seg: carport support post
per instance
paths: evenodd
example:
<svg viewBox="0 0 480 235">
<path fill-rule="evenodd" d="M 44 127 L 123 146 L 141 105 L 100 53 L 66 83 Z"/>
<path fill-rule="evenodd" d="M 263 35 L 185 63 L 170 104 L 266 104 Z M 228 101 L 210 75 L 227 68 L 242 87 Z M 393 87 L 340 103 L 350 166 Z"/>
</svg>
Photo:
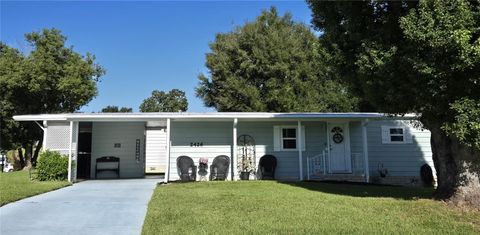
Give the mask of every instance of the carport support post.
<svg viewBox="0 0 480 235">
<path fill-rule="evenodd" d="M 72 154 L 73 130 L 73 121 L 70 121 L 70 135 L 69 139 L 70 139 L 69 143 L 69 147 L 68 164 L 68 181 L 71 182 L 72 182 Z"/>
<path fill-rule="evenodd" d="M 238 178 L 236 173 L 237 157 L 237 128 L 238 120 L 236 117 L 233 122 L 233 139 L 232 158 L 232 171 L 231 169 L 232 175 L 232 180 L 236 181 Z"/>
<path fill-rule="evenodd" d="M 364 162 L 364 166 L 365 182 L 369 183 L 369 162 L 368 149 L 367 130 L 368 119 L 364 120 L 366 121 L 362 121 L 362 139 Z"/>
<path fill-rule="evenodd" d="M 303 160 L 302 151 L 303 148 L 302 143 L 302 135 L 301 120 L 297 121 L 297 131 L 298 137 L 297 135 L 298 143 L 298 147 L 297 145 L 298 150 L 299 164 L 299 177 L 300 181 L 303 181 L 303 163 L 302 158 Z"/>
<path fill-rule="evenodd" d="M 167 163 L 166 170 L 164 178 L 164 182 L 166 183 L 169 181 L 170 163 L 170 154 L 171 136 L 170 138 L 171 132 L 171 120 L 169 117 L 167 120 L 167 150 L 166 148 L 167 154 Z"/>
</svg>

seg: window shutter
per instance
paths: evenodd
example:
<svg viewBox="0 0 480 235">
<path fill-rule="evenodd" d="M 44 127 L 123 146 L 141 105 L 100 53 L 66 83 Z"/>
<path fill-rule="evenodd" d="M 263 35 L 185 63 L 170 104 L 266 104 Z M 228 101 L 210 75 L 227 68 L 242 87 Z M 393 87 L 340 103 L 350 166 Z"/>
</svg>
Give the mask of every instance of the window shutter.
<svg viewBox="0 0 480 235">
<path fill-rule="evenodd" d="M 381 126 L 382 145 L 383 144 L 391 143 L 390 142 L 389 127 L 385 126 Z"/>
<path fill-rule="evenodd" d="M 303 126 L 301 127 L 302 131 L 301 129 L 302 134 L 301 138 L 302 142 L 302 151 L 306 151 L 306 146 L 305 142 L 306 144 L 305 133 L 305 126 Z"/>
<path fill-rule="evenodd" d="M 281 131 L 280 126 L 274 126 L 273 131 L 273 136 L 274 144 L 273 142 L 274 150 L 275 151 L 281 151 Z"/>
<path fill-rule="evenodd" d="M 404 136 L 405 140 L 405 144 L 406 143 L 410 144 L 413 143 L 413 137 L 412 128 L 409 126 L 407 126 L 404 128 L 405 132 Z"/>
</svg>

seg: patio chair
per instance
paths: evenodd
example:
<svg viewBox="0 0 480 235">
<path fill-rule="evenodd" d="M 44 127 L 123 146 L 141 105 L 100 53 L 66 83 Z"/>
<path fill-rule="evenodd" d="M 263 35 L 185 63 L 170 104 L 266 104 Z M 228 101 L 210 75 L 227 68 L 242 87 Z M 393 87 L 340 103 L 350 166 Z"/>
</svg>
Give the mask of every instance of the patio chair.
<svg viewBox="0 0 480 235">
<path fill-rule="evenodd" d="M 185 156 L 181 156 L 177 158 L 177 170 L 181 181 L 195 181 L 196 179 L 196 174 L 197 168 L 194 163 L 194 162 L 191 157 Z"/>
<path fill-rule="evenodd" d="M 230 159 L 229 157 L 224 155 L 220 155 L 220 156 L 215 157 L 210 167 L 210 180 L 226 180 L 226 179 L 228 175 L 230 164 Z"/>
<path fill-rule="evenodd" d="M 264 155 L 260 160 L 259 165 L 261 177 L 262 180 L 269 179 L 275 179 L 275 171 L 277 164 L 277 159 L 272 155 Z"/>
</svg>

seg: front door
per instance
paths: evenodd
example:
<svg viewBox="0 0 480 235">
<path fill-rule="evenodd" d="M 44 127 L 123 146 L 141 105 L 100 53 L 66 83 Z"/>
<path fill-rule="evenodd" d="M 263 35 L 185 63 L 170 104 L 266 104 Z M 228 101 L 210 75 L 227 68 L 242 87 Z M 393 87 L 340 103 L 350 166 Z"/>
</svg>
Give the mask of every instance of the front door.
<svg viewBox="0 0 480 235">
<path fill-rule="evenodd" d="M 329 146 L 330 156 L 329 160 L 330 170 L 331 173 L 351 173 L 351 164 L 350 145 L 349 136 L 348 123 L 329 123 L 327 128 L 329 139 Z"/>
</svg>

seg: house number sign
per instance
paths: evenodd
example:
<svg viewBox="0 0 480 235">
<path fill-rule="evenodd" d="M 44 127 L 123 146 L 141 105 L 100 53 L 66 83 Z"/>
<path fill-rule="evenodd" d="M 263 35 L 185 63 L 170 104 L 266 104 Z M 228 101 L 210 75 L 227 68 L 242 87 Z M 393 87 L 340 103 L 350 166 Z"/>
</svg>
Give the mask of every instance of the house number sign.
<svg viewBox="0 0 480 235">
<path fill-rule="evenodd" d="M 191 142 L 190 145 L 190 147 L 203 147 L 203 142 Z"/>
</svg>

